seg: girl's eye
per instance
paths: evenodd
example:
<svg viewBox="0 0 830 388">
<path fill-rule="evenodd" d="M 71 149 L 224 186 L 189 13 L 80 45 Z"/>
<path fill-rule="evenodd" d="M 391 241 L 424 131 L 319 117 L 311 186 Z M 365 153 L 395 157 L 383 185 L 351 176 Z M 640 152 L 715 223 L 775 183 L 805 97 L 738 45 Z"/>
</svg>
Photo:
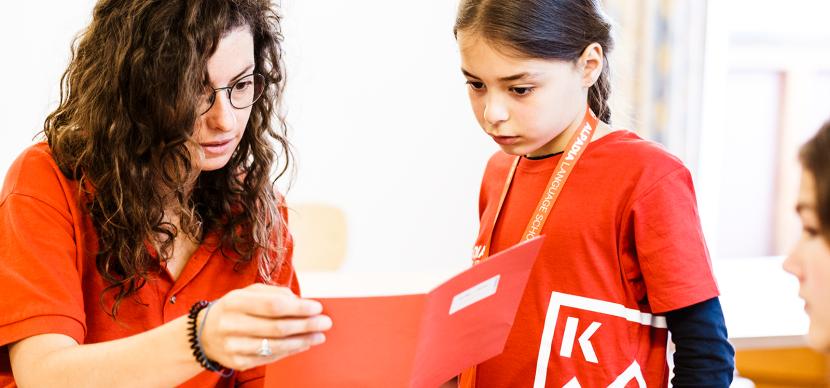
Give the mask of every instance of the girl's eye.
<svg viewBox="0 0 830 388">
<path fill-rule="evenodd" d="M 249 80 L 245 80 L 247 81 L 242 81 L 235 84 L 234 87 L 235 90 L 239 90 L 239 91 L 247 89 L 248 87 L 252 85 L 253 82 Z"/>
<path fill-rule="evenodd" d="M 466 83 L 474 90 L 481 90 L 484 88 L 484 84 L 482 82 L 474 81 L 467 81 Z"/>
<path fill-rule="evenodd" d="M 534 89 L 533 87 L 512 87 L 511 90 L 514 94 L 521 96 L 523 96 L 531 93 Z"/>
</svg>

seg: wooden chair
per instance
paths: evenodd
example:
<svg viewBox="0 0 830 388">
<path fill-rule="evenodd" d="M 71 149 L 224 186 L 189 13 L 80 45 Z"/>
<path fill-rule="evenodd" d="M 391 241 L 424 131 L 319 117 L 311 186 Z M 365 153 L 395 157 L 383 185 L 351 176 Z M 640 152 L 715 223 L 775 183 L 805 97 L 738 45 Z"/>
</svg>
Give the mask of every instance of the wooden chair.
<svg viewBox="0 0 830 388">
<path fill-rule="evenodd" d="M 341 267 L 346 255 L 347 226 L 345 213 L 339 208 L 330 204 L 309 202 L 305 203 L 289 204 L 288 217 L 289 229 L 294 239 L 294 251 L 293 262 L 297 271 L 336 271 Z"/>
</svg>

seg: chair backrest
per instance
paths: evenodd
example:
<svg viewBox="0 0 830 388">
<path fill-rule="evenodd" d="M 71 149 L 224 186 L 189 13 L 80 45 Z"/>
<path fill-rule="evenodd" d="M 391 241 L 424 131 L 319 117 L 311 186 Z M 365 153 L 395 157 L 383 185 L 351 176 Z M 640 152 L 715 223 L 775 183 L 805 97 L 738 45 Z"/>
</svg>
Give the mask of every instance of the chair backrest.
<svg viewBox="0 0 830 388">
<path fill-rule="evenodd" d="M 341 267 L 346 255 L 346 245 L 347 231 L 345 213 L 339 208 L 330 204 L 309 202 L 293 204 L 289 203 L 288 218 L 288 225 L 294 239 L 294 251 L 293 262 L 296 269 L 302 271 L 335 271 Z"/>
</svg>

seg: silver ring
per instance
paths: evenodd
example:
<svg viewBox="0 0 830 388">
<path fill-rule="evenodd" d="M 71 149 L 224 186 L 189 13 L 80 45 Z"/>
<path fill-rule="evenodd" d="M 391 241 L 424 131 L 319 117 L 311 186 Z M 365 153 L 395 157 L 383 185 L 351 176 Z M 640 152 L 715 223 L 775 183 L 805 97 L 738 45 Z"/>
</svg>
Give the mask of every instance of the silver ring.
<svg viewBox="0 0 830 388">
<path fill-rule="evenodd" d="M 270 341 L 266 338 L 262 338 L 260 346 L 257 350 L 257 355 L 263 357 L 268 357 L 273 355 L 269 342 Z"/>
</svg>

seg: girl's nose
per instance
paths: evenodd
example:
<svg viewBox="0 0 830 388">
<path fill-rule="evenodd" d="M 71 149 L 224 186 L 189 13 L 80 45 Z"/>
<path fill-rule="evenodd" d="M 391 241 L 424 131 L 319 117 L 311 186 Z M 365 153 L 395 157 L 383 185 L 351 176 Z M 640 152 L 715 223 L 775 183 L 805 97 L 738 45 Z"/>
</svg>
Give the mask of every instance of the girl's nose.
<svg viewBox="0 0 830 388">
<path fill-rule="evenodd" d="M 231 104 L 227 94 L 223 91 L 216 94 L 216 98 L 212 107 L 204 114 L 206 123 L 208 127 L 214 130 L 229 131 L 235 127 L 236 121 L 236 117 L 234 113 L 235 109 Z"/>
<path fill-rule="evenodd" d="M 502 122 L 507 121 L 509 117 L 509 114 L 506 106 L 495 98 L 490 98 L 486 103 L 484 111 L 484 120 L 491 125 L 495 126 Z"/>
</svg>

